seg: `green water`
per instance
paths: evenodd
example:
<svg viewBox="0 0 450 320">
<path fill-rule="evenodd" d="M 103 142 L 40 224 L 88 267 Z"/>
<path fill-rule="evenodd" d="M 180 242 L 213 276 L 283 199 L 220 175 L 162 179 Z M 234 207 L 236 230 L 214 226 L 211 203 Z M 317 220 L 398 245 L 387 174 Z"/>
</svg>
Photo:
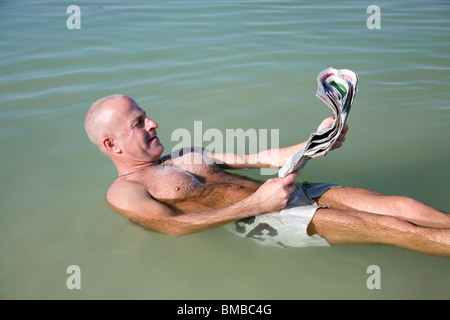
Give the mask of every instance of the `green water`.
<svg viewBox="0 0 450 320">
<path fill-rule="evenodd" d="M 449 211 L 450 111 L 450 3 L 446 1 L 292 1 L 288 2 L 242 1 L 76 1 L 81 10 L 81 29 L 68 30 L 67 1 L 0 1 L 0 102 L 1 189 L 0 196 L 0 299 L 446 299 L 450 298 L 450 260 L 380 245 L 346 245 L 330 248 L 281 249 L 260 246 L 233 236 L 221 228 L 181 238 L 174 238 L 149 232 L 129 223 L 107 207 L 104 201 L 105 190 L 117 175 L 113 164 L 90 144 L 84 131 L 83 122 L 86 110 L 97 98 L 116 92 L 132 96 L 159 125 L 158 133 L 168 153 L 177 142 L 169 139 L 176 128 L 193 130 L 194 120 L 201 120 L 204 128 L 279 129 L 280 145 L 285 146 L 306 140 L 323 118 L 331 116 L 330 109 L 315 97 L 317 73 L 328 67 L 352 69 L 360 76 L 359 92 L 348 120 L 350 127 L 345 146 L 323 158 L 309 161 L 301 176 L 307 181 L 328 182 L 367 188 L 390 194 L 408 195 L 442 210 Z M 368 30 L 366 8 L 373 4 L 379 5 L 381 12 L 381 29 Z M 67 268 L 77 264 L 81 271 L 81 290 L 66 288 Z M 369 290 L 366 285 L 369 265 L 378 265 L 381 271 L 381 289 Z M 241 174 L 262 180 L 268 179 L 251 170 Z"/>
</svg>

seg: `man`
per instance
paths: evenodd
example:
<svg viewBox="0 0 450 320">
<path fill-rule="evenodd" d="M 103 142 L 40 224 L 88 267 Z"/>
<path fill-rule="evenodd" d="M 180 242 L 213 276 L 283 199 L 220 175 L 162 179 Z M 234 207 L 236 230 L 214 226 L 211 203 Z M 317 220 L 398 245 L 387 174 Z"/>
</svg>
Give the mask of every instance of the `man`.
<svg viewBox="0 0 450 320">
<path fill-rule="evenodd" d="M 175 236 L 179 236 L 202 231 L 215 227 L 226 225 L 238 234 L 266 244 L 286 246 L 331 245 L 347 243 L 376 243 L 393 245 L 429 254 L 450 257 L 450 215 L 410 198 L 398 196 L 389 196 L 363 189 L 336 186 L 328 184 L 304 184 L 300 187 L 293 184 L 299 172 L 290 174 L 284 178 L 270 179 L 263 183 L 225 172 L 224 168 L 229 169 L 281 167 L 287 158 L 304 146 L 305 142 L 289 147 L 269 150 L 253 154 L 216 154 L 202 149 L 191 152 L 173 152 L 170 156 L 161 157 L 164 150 L 156 131 L 158 124 L 149 118 L 133 99 L 119 94 L 102 98 L 93 104 L 86 115 L 85 127 L 90 140 L 113 161 L 118 171 L 118 177 L 107 191 L 106 200 L 111 208 L 128 219 L 152 230 Z M 345 140 L 346 127 L 333 148 L 339 148 Z M 319 129 L 332 123 L 333 119 L 329 118 L 320 123 Z"/>
</svg>

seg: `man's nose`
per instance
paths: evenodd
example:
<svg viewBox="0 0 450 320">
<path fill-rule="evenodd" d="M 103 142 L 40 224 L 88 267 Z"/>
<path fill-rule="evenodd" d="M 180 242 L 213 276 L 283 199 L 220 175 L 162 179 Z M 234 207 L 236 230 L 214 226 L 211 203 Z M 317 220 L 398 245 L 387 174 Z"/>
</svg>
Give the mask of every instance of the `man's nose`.
<svg viewBox="0 0 450 320">
<path fill-rule="evenodd" d="M 149 118 L 146 118 L 146 130 L 149 131 L 153 129 L 157 129 L 158 127 L 158 126 L 157 122 Z"/>
</svg>

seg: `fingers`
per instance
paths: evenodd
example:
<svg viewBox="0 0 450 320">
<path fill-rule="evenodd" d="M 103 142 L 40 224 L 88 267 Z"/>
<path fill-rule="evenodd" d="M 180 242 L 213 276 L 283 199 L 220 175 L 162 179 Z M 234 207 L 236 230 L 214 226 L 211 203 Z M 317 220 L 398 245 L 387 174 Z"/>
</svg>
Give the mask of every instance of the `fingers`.
<svg viewBox="0 0 450 320">
<path fill-rule="evenodd" d="M 345 134 L 346 134 L 349 128 L 350 127 L 346 124 L 345 124 L 342 130 L 342 133 Z"/>
<path fill-rule="evenodd" d="M 284 208 L 289 200 L 290 196 L 295 190 L 296 188 L 293 182 L 300 175 L 298 170 L 282 178 L 280 177 L 267 180 L 252 196 L 257 197 L 257 202 L 262 204 L 263 208 L 262 212 L 276 212 Z"/>
<path fill-rule="evenodd" d="M 331 149 L 332 150 L 339 148 L 342 146 L 345 140 L 345 137 L 341 138 L 338 138 L 334 143 Z"/>
<path fill-rule="evenodd" d="M 296 171 L 289 174 L 284 178 L 283 179 L 284 184 L 287 195 L 289 195 L 293 192 L 295 191 L 296 187 L 294 184 L 295 179 L 299 176 L 300 173 L 299 170 Z"/>
<path fill-rule="evenodd" d="M 349 128 L 347 124 L 343 127 L 341 133 L 336 141 L 333 145 L 332 150 L 336 149 L 341 147 L 346 139 L 346 134 Z"/>
<path fill-rule="evenodd" d="M 318 127 L 317 131 L 319 131 L 324 128 L 333 124 L 335 119 L 333 117 L 329 117 L 329 118 L 324 119 Z"/>
<path fill-rule="evenodd" d="M 328 125 L 332 125 L 334 123 L 335 119 L 334 117 L 329 117 L 325 119 L 322 122 L 322 124 L 328 126 Z"/>
<path fill-rule="evenodd" d="M 297 170 L 287 175 L 286 177 L 282 178 L 285 185 L 288 185 L 293 183 L 295 179 L 299 176 L 300 173 L 299 170 Z"/>
<path fill-rule="evenodd" d="M 342 144 L 346 139 L 346 135 L 344 134 L 342 134 L 338 137 L 337 142 L 340 142 Z"/>
<path fill-rule="evenodd" d="M 293 192 L 295 189 L 295 185 L 293 184 L 295 180 L 299 175 L 299 170 L 296 171 L 291 173 L 286 176 L 287 177 L 281 178 L 282 177 L 278 178 L 271 179 L 266 182 L 272 182 L 270 183 L 278 184 L 281 188 L 286 190 L 289 194 Z"/>
</svg>

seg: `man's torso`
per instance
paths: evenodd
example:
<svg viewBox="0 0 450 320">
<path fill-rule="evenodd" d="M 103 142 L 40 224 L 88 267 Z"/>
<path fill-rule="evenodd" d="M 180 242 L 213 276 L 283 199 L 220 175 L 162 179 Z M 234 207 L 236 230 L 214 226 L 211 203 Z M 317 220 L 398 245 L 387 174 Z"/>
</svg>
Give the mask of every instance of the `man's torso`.
<svg viewBox="0 0 450 320">
<path fill-rule="evenodd" d="M 235 203 L 247 197 L 256 191 L 262 183 L 244 177 L 228 173 L 223 170 L 216 164 L 198 152 L 193 152 L 174 159 L 165 156 L 162 163 L 117 178 L 114 184 L 120 183 L 123 181 L 132 181 L 141 184 L 153 198 L 168 206 L 177 214 L 219 209 Z"/>
</svg>

